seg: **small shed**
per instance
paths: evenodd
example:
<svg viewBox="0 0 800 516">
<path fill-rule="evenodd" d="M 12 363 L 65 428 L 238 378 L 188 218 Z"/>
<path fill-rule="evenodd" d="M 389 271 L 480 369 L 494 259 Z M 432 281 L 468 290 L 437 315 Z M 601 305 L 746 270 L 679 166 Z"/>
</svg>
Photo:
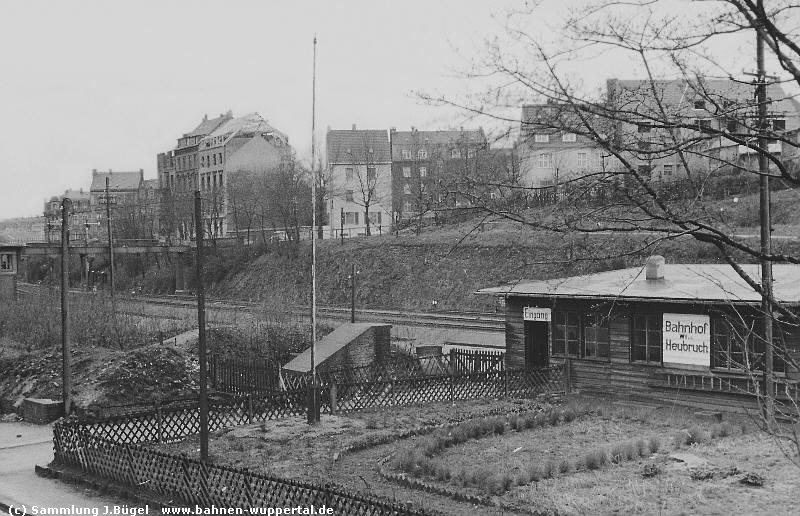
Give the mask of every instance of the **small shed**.
<svg viewBox="0 0 800 516">
<path fill-rule="evenodd" d="M 719 401 L 741 395 L 751 395 L 761 387 L 756 383 L 763 376 L 765 346 L 762 327 L 761 296 L 727 264 L 666 264 L 661 256 L 652 256 L 644 266 L 557 279 L 524 281 L 505 286 L 483 289 L 477 293 L 504 297 L 506 304 L 506 367 L 535 368 L 564 363 L 569 364 L 574 388 L 627 396 L 659 393 L 675 400 L 675 388 L 683 391 L 680 397 L 700 402 L 713 397 Z M 800 329 L 778 318 L 774 324 L 774 370 L 777 381 L 785 388 L 797 393 L 795 365 L 800 354 Z M 774 264 L 774 295 L 789 311 L 800 312 L 800 265 Z M 760 265 L 743 263 L 742 269 L 753 278 L 760 278 Z"/>
<path fill-rule="evenodd" d="M 376 362 L 381 363 L 389 357 L 390 351 L 391 325 L 376 323 L 348 323 L 340 326 L 324 337 L 316 344 L 315 353 L 316 369 L 320 372 L 369 365 Z M 283 371 L 292 374 L 304 374 L 311 371 L 311 349 L 309 348 L 297 356 L 283 367 Z"/>
<path fill-rule="evenodd" d="M 12 300 L 16 298 L 16 290 L 17 276 L 21 252 L 23 246 L 13 243 L 10 238 L 0 234 L 0 300 Z"/>
</svg>

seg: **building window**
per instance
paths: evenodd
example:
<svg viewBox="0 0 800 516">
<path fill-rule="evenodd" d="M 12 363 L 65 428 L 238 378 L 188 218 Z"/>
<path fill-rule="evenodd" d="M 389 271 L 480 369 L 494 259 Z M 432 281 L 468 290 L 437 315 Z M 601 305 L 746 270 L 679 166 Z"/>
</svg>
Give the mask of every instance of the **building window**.
<svg viewBox="0 0 800 516">
<path fill-rule="evenodd" d="M 551 168 L 551 155 L 547 153 L 538 153 L 536 164 L 537 168 Z"/>
<path fill-rule="evenodd" d="M 553 355 L 563 355 L 577 357 L 579 356 L 580 337 L 579 316 L 578 312 L 566 311 L 558 311 L 554 313 L 553 330 Z"/>
<path fill-rule="evenodd" d="M 428 158 L 428 154 L 426 149 L 419 149 L 417 153 L 417 158 L 420 159 L 426 159 Z"/>
<path fill-rule="evenodd" d="M 223 156 L 221 152 L 219 154 L 219 160 L 220 166 L 223 162 Z"/>
<path fill-rule="evenodd" d="M 367 180 L 370 181 L 375 181 L 377 176 L 376 169 L 375 167 L 368 167 L 367 170 Z"/>
<path fill-rule="evenodd" d="M 738 124 L 737 120 L 733 119 L 728 119 L 726 122 L 726 130 L 730 133 L 735 133 L 738 129 Z"/>
<path fill-rule="evenodd" d="M 663 167 L 663 174 L 665 177 L 668 176 L 672 176 L 673 172 L 673 165 L 671 164 L 664 164 Z"/>
<path fill-rule="evenodd" d="M 456 148 L 451 150 L 451 158 L 452 158 L 456 159 L 461 157 L 461 153 L 459 149 Z"/>
<path fill-rule="evenodd" d="M 216 159 L 216 155 L 213 155 L 213 165 L 216 165 L 217 164 Z"/>
<path fill-rule="evenodd" d="M 660 315 L 632 315 L 631 338 L 631 361 L 638 362 L 657 363 L 661 363 L 662 358 L 661 354 L 662 350 L 662 316 Z"/>
<path fill-rule="evenodd" d="M 402 171 L 403 177 L 408 178 L 412 177 L 411 176 L 411 167 L 409 166 L 404 166 L 403 168 L 402 166 Z"/>
<path fill-rule="evenodd" d="M 535 143 L 548 143 L 549 141 L 549 134 L 537 133 L 534 135 L 534 139 Z"/>
<path fill-rule="evenodd" d="M 357 225 L 359 222 L 359 213 L 357 212 L 346 212 L 345 215 L 345 223 L 348 224 L 353 225 Z"/>
<path fill-rule="evenodd" d="M 411 189 L 409 184 L 405 184 L 403 188 L 403 190 L 404 194 L 409 195 L 411 194 Z"/>
<path fill-rule="evenodd" d="M 786 127 L 786 123 L 785 119 L 777 119 L 773 120 L 773 130 L 776 131 L 784 131 Z"/>
<path fill-rule="evenodd" d="M 402 159 L 406 160 L 411 159 L 411 151 L 408 149 L 402 149 L 401 151 L 401 155 Z"/>
<path fill-rule="evenodd" d="M 748 369 L 745 354 L 745 349 L 752 349 L 752 332 L 745 328 L 740 328 L 732 326 L 725 317 L 712 317 L 712 346 L 711 367 L 716 369 L 739 370 Z"/>
<path fill-rule="evenodd" d="M 354 200 L 354 194 L 353 190 L 346 190 L 345 195 L 345 200 L 348 202 L 353 202 Z"/>
<path fill-rule="evenodd" d="M 8 271 L 13 270 L 13 254 L 0 254 L 0 270 Z"/>
<path fill-rule="evenodd" d="M 409 201 L 404 201 L 403 206 L 403 212 L 406 213 L 412 213 L 413 209 L 412 208 L 412 203 Z"/>
<path fill-rule="evenodd" d="M 586 152 L 581 152 L 577 153 L 577 167 L 580 169 L 584 169 L 588 168 L 588 156 Z"/>
<path fill-rule="evenodd" d="M 562 136 L 562 142 L 576 142 L 577 140 L 577 135 L 574 133 L 564 133 Z"/>
<path fill-rule="evenodd" d="M 419 174 L 421 178 L 423 178 L 427 176 L 427 168 L 423 166 L 424 167 L 419 167 Z"/>
<path fill-rule="evenodd" d="M 349 167 L 345 168 L 345 177 L 346 181 L 351 181 L 353 180 L 354 170 L 352 167 Z"/>
<path fill-rule="evenodd" d="M 381 212 L 373 212 L 369 214 L 369 220 L 371 224 L 380 224 L 382 223 L 381 218 Z M 366 222 L 367 218 L 366 213 L 365 211 L 364 219 Z"/>
<path fill-rule="evenodd" d="M 701 130 L 705 129 L 706 130 L 711 128 L 711 120 L 709 119 L 695 119 L 694 123 L 697 128 L 697 129 Z"/>
<path fill-rule="evenodd" d="M 637 170 L 640 177 L 645 178 L 650 178 L 652 170 L 652 166 L 645 164 L 641 164 L 643 165 L 638 165 Z"/>
<path fill-rule="evenodd" d="M 609 358 L 610 354 L 610 330 L 608 316 L 598 313 L 588 313 L 583 315 L 582 322 L 582 330 L 584 347 L 583 352 L 583 357 L 596 358 Z"/>
<path fill-rule="evenodd" d="M 471 148 L 467 149 L 467 157 L 470 158 L 474 158 L 475 156 L 475 150 L 474 148 Z"/>
<path fill-rule="evenodd" d="M 695 100 L 693 104 L 694 105 L 694 109 L 699 110 L 705 109 L 705 100 Z"/>
<path fill-rule="evenodd" d="M 651 124 L 648 122 L 637 123 L 637 129 L 638 133 L 649 133 L 651 130 Z"/>
</svg>

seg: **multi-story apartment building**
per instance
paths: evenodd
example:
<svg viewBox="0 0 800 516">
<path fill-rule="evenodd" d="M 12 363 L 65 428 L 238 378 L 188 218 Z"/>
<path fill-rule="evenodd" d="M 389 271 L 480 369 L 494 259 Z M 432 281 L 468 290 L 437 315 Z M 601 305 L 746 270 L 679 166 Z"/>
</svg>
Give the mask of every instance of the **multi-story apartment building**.
<svg viewBox="0 0 800 516">
<path fill-rule="evenodd" d="M 199 188 L 206 198 L 204 218 L 207 229 L 211 236 L 223 236 L 233 229 L 229 215 L 227 190 L 225 187 L 233 174 L 253 174 L 262 178 L 274 172 L 291 152 L 287 136 L 273 127 L 259 113 L 251 113 L 246 115 L 228 120 L 200 140 L 198 151 L 199 166 L 198 170 Z"/>
<path fill-rule="evenodd" d="M 519 138 L 516 147 L 520 163 L 520 178 L 523 184 L 530 187 L 543 187 L 554 186 L 574 178 L 609 170 L 612 160 L 595 141 L 569 122 L 577 122 L 567 106 L 551 103 L 531 104 L 522 106 L 522 114 Z"/>
<path fill-rule="evenodd" d="M 411 132 L 391 130 L 392 161 L 393 209 L 401 218 L 431 216 L 439 209 L 460 207 L 470 203 L 470 196 L 476 192 L 470 191 L 469 178 L 476 179 L 476 175 L 485 172 L 485 163 L 481 167 L 481 159 L 490 147 L 482 129 L 470 130 L 420 131 L 412 128 Z"/>
<path fill-rule="evenodd" d="M 739 139 L 756 146 L 757 108 L 754 85 L 729 80 L 707 79 L 701 78 L 693 82 L 680 79 L 655 81 L 611 79 L 607 81 L 607 100 L 609 109 L 620 114 L 613 130 L 617 147 L 624 149 L 641 174 L 648 175 L 655 180 L 668 180 L 686 177 L 685 164 L 694 171 L 708 174 L 723 169 L 738 170 L 756 167 L 756 150 L 733 140 Z M 776 138 L 770 139 L 769 151 L 779 159 L 783 153 L 783 145 L 777 138 L 800 127 L 800 104 L 791 96 L 787 95 L 779 84 L 770 84 L 767 88 L 769 129 Z M 683 162 L 676 151 L 677 143 L 684 149 Z"/>
<path fill-rule="evenodd" d="M 326 139 L 327 157 L 329 169 L 328 194 L 327 202 L 331 236 L 336 237 L 343 231 L 348 235 L 377 234 L 391 227 L 393 222 L 392 177 L 392 154 L 387 130 L 358 130 L 354 124 L 351 130 L 328 130 Z"/>
<path fill-rule="evenodd" d="M 70 238 L 74 241 L 90 241 L 98 238 L 98 216 L 92 208 L 90 192 L 81 189 L 76 190 L 68 189 L 61 195 L 52 197 L 44 203 L 43 215 L 44 219 L 43 236 L 46 242 L 60 241 L 62 216 L 61 209 L 61 204 L 64 198 L 69 198 L 72 203 L 72 209 L 70 219 Z"/>
<path fill-rule="evenodd" d="M 201 191 L 204 209 L 203 218 L 206 234 L 211 237 L 225 236 L 235 228 L 229 208 L 227 185 L 231 175 L 250 173 L 262 176 L 275 170 L 291 152 L 287 136 L 273 127 L 256 112 L 235 118 L 230 111 L 211 120 L 207 117 L 192 131 L 179 138 L 175 149 L 157 155 L 158 176 L 161 184 L 161 226 L 163 234 L 189 238 L 194 236 L 192 193 L 196 190 Z"/>
</svg>

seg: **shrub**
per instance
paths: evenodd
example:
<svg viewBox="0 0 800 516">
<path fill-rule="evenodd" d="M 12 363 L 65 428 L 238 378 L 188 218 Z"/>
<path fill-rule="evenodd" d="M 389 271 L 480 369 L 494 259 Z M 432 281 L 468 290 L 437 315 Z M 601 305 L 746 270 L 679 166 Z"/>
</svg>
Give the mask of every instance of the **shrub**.
<svg viewBox="0 0 800 516">
<path fill-rule="evenodd" d="M 577 416 L 577 415 L 574 409 L 570 407 L 567 407 L 562 413 L 562 417 L 564 422 L 567 423 L 572 422 Z"/>
<path fill-rule="evenodd" d="M 532 482 L 530 471 L 526 469 L 521 469 L 517 474 L 515 481 L 515 485 L 526 485 Z"/>
<path fill-rule="evenodd" d="M 648 442 L 648 446 L 650 453 L 656 453 L 660 448 L 660 440 L 657 436 L 653 436 L 649 438 Z"/>
<path fill-rule="evenodd" d="M 625 459 L 625 452 L 623 443 L 618 443 L 613 446 L 610 450 L 610 461 L 615 464 L 621 462 Z"/>
<path fill-rule="evenodd" d="M 636 449 L 639 456 L 643 457 L 647 457 L 650 453 L 649 447 L 647 442 L 642 438 L 638 438 L 635 442 Z"/>
<path fill-rule="evenodd" d="M 534 418 L 536 428 L 537 427 L 541 427 L 545 426 L 548 422 L 548 418 L 547 414 L 543 413 L 537 413 Z"/>
<path fill-rule="evenodd" d="M 515 414 L 511 416 L 508 418 L 509 427 L 516 430 L 520 430 L 522 428 L 518 428 L 518 425 L 520 425 L 520 421 L 521 419 L 519 415 Z"/>
<path fill-rule="evenodd" d="M 559 473 L 563 475 L 568 474 L 573 471 L 573 465 L 566 459 L 559 462 L 558 469 Z"/>
<path fill-rule="evenodd" d="M 529 477 L 532 482 L 537 482 L 541 480 L 544 476 L 543 469 L 541 465 L 537 463 L 530 463 L 527 468 L 527 472 Z"/>
<path fill-rule="evenodd" d="M 596 470 L 608 463 L 608 455 L 605 449 L 600 449 L 592 450 L 586 454 L 584 458 L 585 464 L 587 469 L 592 470 Z"/>
<path fill-rule="evenodd" d="M 500 495 L 505 491 L 504 486 L 504 482 L 503 475 L 499 473 L 491 475 L 481 487 L 483 487 L 489 492 L 494 495 Z"/>
<path fill-rule="evenodd" d="M 537 423 L 536 422 L 536 415 L 534 414 L 529 414 L 524 417 L 524 424 L 526 429 L 530 429 L 535 427 Z"/>
<path fill-rule="evenodd" d="M 543 464 L 542 471 L 542 478 L 551 478 L 555 475 L 558 470 L 558 465 L 553 461 L 548 461 Z"/>
<path fill-rule="evenodd" d="M 547 414 L 548 421 L 550 425 L 555 426 L 559 423 L 560 416 L 559 412 L 553 409 L 550 409 Z"/>
<path fill-rule="evenodd" d="M 502 435 L 504 433 L 505 429 L 505 422 L 504 418 L 500 417 L 498 417 L 494 419 L 494 433 L 498 435 Z"/>
<path fill-rule="evenodd" d="M 691 445 L 696 443 L 700 443 L 704 442 L 708 440 L 708 434 L 704 429 L 697 425 L 694 425 L 685 431 L 685 435 L 684 444 Z"/>
<path fill-rule="evenodd" d="M 623 444 L 623 452 L 625 460 L 632 460 L 638 456 L 638 449 L 636 443 L 633 441 L 629 441 Z"/>
<path fill-rule="evenodd" d="M 437 464 L 434 469 L 435 478 L 440 481 L 449 481 L 451 478 L 451 472 L 447 466 L 442 464 Z"/>
</svg>

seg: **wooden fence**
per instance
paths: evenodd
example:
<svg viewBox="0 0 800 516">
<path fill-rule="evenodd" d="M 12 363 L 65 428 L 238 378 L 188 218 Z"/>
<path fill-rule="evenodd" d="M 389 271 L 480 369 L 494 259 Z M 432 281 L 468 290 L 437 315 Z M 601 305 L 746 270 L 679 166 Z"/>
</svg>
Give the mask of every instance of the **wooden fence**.
<svg viewBox="0 0 800 516">
<path fill-rule="evenodd" d="M 385 361 L 362 366 L 336 369 L 317 369 L 318 384 L 323 386 L 388 381 L 431 376 L 442 376 L 454 374 L 500 372 L 504 371 L 504 353 L 499 351 L 464 350 L 453 349 L 447 354 L 421 357 L 397 355 Z M 285 373 L 280 377 L 278 364 L 256 357 L 243 359 L 212 356 L 208 362 L 212 388 L 218 391 L 233 394 L 264 394 L 284 389 L 294 390 L 307 388 L 310 384 L 311 378 L 309 374 Z"/>
<path fill-rule="evenodd" d="M 95 475 L 189 504 L 238 508 L 309 505 L 332 507 L 337 514 L 369 515 L 387 515 L 424 514 L 419 510 L 386 500 L 349 492 L 337 486 L 327 485 L 321 486 L 263 475 L 240 469 L 213 465 L 140 447 L 144 443 L 177 441 L 199 433 L 199 406 L 197 402 L 182 402 L 168 407 L 100 419 L 60 419 L 54 426 L 54 450 L 56 463 L 81 469 Z M 527 396 L 566 389 L 563 365 L 535 370 L 504 370 L 461 374 L 454 370 L 448 374 L 411 376 L 362 382 L 333 383 L 319 387 L 323 413 L 331 413 L 333 399 L 337 410 L 350 411 L 373 407 L 385 407 L 424 402 L 484 397 Z M 212 400 L 209 404 L 209 430 L 214 431 L 229 427 L 305 413 L 310 390 L 302 389 Z"/>
</svg>

